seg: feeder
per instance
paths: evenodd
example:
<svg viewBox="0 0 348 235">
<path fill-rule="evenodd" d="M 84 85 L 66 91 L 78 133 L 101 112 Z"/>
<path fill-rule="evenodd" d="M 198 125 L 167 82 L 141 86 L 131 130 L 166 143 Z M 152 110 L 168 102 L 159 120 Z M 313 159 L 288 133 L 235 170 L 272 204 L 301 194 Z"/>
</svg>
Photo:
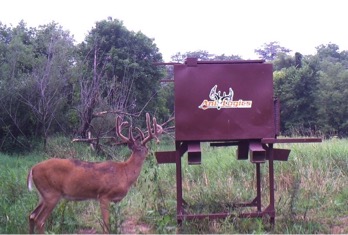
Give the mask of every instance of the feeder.
<svg viewBox="0 0 348 235">
<path fill-rule="evenodd" d="M 181 166 L 182 156 L 187 152 L 189 165 L 199 165 L 203 159 L 200 146 L 200 142 L 209 142 L 211 146 L 220 147 L 237 146 L 237 160 L 249 160 L 256 167 L 256 197 L 248 203 L 239 203 L 233 206 L 244 207 L 255 207 L 255 211 L 237 214 L 242 218 L 248 218 L 268 216 L 273 225 L 275 221 L 274 176 L 274 161 L 287 161 L 290 151 L 286 149 L 277 149 L 272 146 L 277 143 L 298 143 L 321 142 L 321 138 L 290 138 L 282 139 L 278 138 L 280 121 L 279 101 L 274 97 L 273 88 L 273 68 L 271 64 L 261 60 L 215 61 L 199 61 L 194 58 L 188 58 L 184 64 L 164 64 L 174 66 L 175 110 L 175 143 L 176 147 L 175 151 L 156 152 L 156 157 L 159 164 L 176 163 L 177 219 L 179 224 L 184 220 L 205 218 L 216 219 L 235 216 L 228 212 L 205 214 L 190 214 L 185 211 L 182 184 L 182 170 Z M 270 201 L 268 206 L 262 206 L 261 199 L 261 172 L 260 168 L 262 163 L 268 163 L 269 197 Z"/>
</svg>

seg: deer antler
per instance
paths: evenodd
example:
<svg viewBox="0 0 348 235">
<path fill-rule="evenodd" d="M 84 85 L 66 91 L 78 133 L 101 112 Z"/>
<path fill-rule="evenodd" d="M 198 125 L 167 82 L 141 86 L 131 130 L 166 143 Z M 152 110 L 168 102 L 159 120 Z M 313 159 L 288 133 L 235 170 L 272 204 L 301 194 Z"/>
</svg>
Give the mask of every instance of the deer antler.
<svg viewBox="0 0 348 235">
<path fill-rule="evenodd" d="M 155 138 L 158 144 L 159 141 L 158 136 L 163 132 L 163 128 L 159 125 L 158 125 L 155 117 L 153 117 L 153 127 L 154 131 L 151 130 L 150 116 L 147 112 L 146 114 L 146 123 L 148 131 L 148 136 L 144 138 L 141 144 L 144 145 L 148 142 L 154 138 Z M 144 134 L 139 130 L 142 134 L 140 135 L 144 136 Z"/>
<path fill-rule="evenodd" d="M 124 142 L 129 143 L 133 143 L 134 141 L 134 139 L 132 133 L 132 126 L 129 127 L 129 136 L 128 138 L 126 137 L 121 133 L 122 129 L 124 126 L 129 124 L 129 123 L 125 121 L 120 124 L 121 120 L 122 119 L 118 116 L 117 115 L 116 122 L 116 132 L 117 136 L 119 136 Z"/>
<path fill-rule="evenodd" d="M 161 125 L 158 125 L 155 117 L 153 117 L 153 131 L 151 127 L 150 117 L 149 113 L 146 113 L 146 123 L 148 131 L 148 135 L 146 138 L 143 132 L 138 127 L 134 128 L 139 132 L 142 139 L 141 144 L 141 145 L 145 145 L 148 142 L 153 139 L 156 139 L 157 143 L 159 142 L 158 136 L 163 133 L 163 129 Z M 116 121 L 116 134 L 126 143 L 134 143 L 134 139 L 132 131 L 132 126 L 129 127 L 129 136 L 128 138 L 121 133 L 122 129 L 122 127 L 129 124 L 128 122 L 122 122 L 121 124 L 121 119 L 118 115 Z"/>
</svg>

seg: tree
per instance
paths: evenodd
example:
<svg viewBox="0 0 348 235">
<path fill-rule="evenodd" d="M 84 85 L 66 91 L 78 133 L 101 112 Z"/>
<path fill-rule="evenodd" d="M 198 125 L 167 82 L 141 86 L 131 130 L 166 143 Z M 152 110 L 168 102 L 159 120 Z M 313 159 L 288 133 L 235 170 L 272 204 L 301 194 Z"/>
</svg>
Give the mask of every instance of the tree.
<svg viewBox="0 0 348 235">
<path fill-rule="evenodd" d="M 273 66 L 273 70 L 275 71 L 279 71 L 283 69 L 289 68 L 295 65 L 295 60 L 293 56 L 283 53 L 278 53 L 274 60 L 272 62 Z"/>
<path fill-rule="evenodd" d="M 12 151 L 18 149 L 30 149 L 30 136 L 32 132 L 33 121 L 31 119 L 29 110 L 26 105 L 19 101 L 19 96 L 18 87 L 21 83 L 19 82 L 27 77 L 32 71 L 34 62 L 32 59 L 33 54 L 32 39 L 35 33 L 33 29 L 27 29 L 25 24 L 22 20 L 14 29 L 0 23 L 0 122 L 1 126 L 0 133 L 0 150 L 7 151 Z"/>
<path fill-rule="evenodd" d="M 276 58 L 278 53 L 282 53 L 286 54 L 292 51 L 288 49 L 279 45 L 279 42 L 274 41 L 272 42 L 263 44 L 263 45 L 261 48 L 257 49 L 254 50 L 256 54 L 258 54 L 259 55 L 261 59 L 263 59 L 267 61 L 272 61 Z"/>
<path fill-rule="evenodd" d="M 339 62 L 341 58 L 341 55 L 339 51 L 339 46 L 335 44 L 331 43 L 330 43 L 326 45 L 324 45 L 322 44 L 316 47 L 317 51 L 317 55 L 319 59 L 319 60 L 324 61 L 322 60 L 327 60 L 331 62 Z"/>
<path fill-rule="evenodd" d="M 203 50 L 197 50 L 199 51 L 187 52 L 182 54 L 179 52 L 172 56 L 171 55 L 171 60 L 174 62 L 183 63 L 186 59 L 187 58 L 196 58 L 201 61 L 210 61 L 217 60 L 215 61 L 221 60 L 219 61 L 232 60 L 239 60 L 243 59 L 239 56 L 237 55 L 229 55 L 229 56 L 224 54 L 220 55 L 217 55 L 211 54 L 207 51 Z"/>
<path fill-rule="evenodd" d="M 339 47 L 335 44 L 330 43 L 326 45 L 321 45 L 317 47 L 317 52 L 316 56 L 313 56 L 312 60 L 316 62 L 320 68 L 319 79 L 318 97 L 317 101 L 318 109 L 318 113 L 320 117 L 319 124 L 323 132 L 328 135 L 348 136 L 348 123 L 347 119 L 348 113 L 348 109 L 345 104 L 348 97 L 348 64 L 347 51 L 339 52 Z"/>
<path fill-rule="evenodd" d="M 126 113 L 135 118 L 146 111 L 152 113 L 166 109 L 156 107 L 161 103 L 165 106 L 165 102 L 160 102 L 160 85 L 159 80 L 163 74 L 163 68 L 153 64 L 163 59 L 153 41 L 140 32 L 135 33 L 127 30 L 120 21 L 109 19 L 96 24 L 84 42 L 77 46 L 73 45 L 74 39 L 57 24 L 53 22 L 38 29 L 32 28 L 28 29 L 23 21 L 15 28 L 9 28 L 0 23 L 0 121 L 1 125 L 0 134 L 0 149 L 11 149 L 14 143 L 27 147 L 33 139 L 43 137 L 45 145 L 49 135 L 61 131 L 70 134 L 70 129 L 75 129 L 74 125 L 75 116 L 74 107 L 78 112 L 80 119 L 80 136 L 87 136 L 87 131 L 93 131 L 99 136 L 106 134 L 114 124 L 114 113 Z"/>
<path fill-rule="evenodd" d="M 348 99 L 348 71 L 339 63 L 335 63 L 330 65 L 330 70 L 325 73 L 321 73 L 320 80 L 318 103 L 320 120 L 320 125 L 322 129 L 323 133 L 331 135 L 346 136 L 348 133 L 348 122 L 347 118 L 348 114 L 348 109 L 346 105 L 344 105 Z"/>
<path fill-rule="evenodd" d="M 295 130 L 297 134 L 308 135 L 315 129 L 318 122 L 318 107 L 316 102 L 318 94 L 318 73 L 317 68 L 308 61 L 300 67 L 296 67 L 295 65 L 288 67 L 282 69 L 274 72 L 274 84 L 275 96 L 279 98 L 281 105 L 281 129 L 283 133 L 291 135 Z"/>
<path fill-rule="evenodd" d="M 70 72 L 73 65 L 73 59 L 74 47 L 72 37 L 57 24 L 53 22 L 47 25 L 42 26 L 37 30 L 33 44 L 33 57 L 30 59 L 34 62 L 32 70 L 28 77 L 20 80 L 20 85 L 17 86 L 20 101 L 27 105 L 29 109 L 36 121 L 38 130 L 43 137 L 44 141 L 44 147 L 46 147 L 47 141 L 53 121 L 59 122 L 57 115 L 63 110 L 69 90 L 67 89 L 71 75 Z"/>
<path fill-rule="evenodd" d="M 91 130 L 94 135 L 101 136 L 105 135 L 114 125 L 114 113 L 129 114 L 135 116 L 139 116 L 145 109 L 150 112 L 154 112 L 156 105 L 156 95 L 160 88 L 159 81 L 163 74 L 161 68 L 154 65 L 154 62 L 162 61 L 162 57 L 152 39 L 146 37 L 143 33 L 130 31 L 126 29 L 121 21 L 115 20 L 110 18 L 96 23 L 96 25 L 87 36 L 84 42 L 79 45 L 78 75 L 79 77 L 79 97 L 80 101 L 77 106 L 80 118 L 80 127 L 78 132 L 79 136 L 86 138 Z M 104 126 L 97 124 L 103 119 Z M 113 117 L 108 117 L 109 113 Z"/>
<path fill-rule="evenodd" d="M 68 87 L 71 76 L 70 72 L 74 62 L 73 56 L 74 50 L 73 38 L 57 24 L 53 22 L 47 25 L 42 26 L 38 29 L 32 28 L 27 28 L 25 23 L 22 20 L 17 27 L 13 28 L 1 27 L 1 36 L 0 46 L 3 58 L 0 65 L 0 72 L 1 78 L 0 85 L 1 95 L 0 99 L 1 115 L 0 121 L 5 128 L 0 133 L 0 138 L 2 142 L 2 149 L 10 150 L 17 147 L 29 149 L 33 138 L 42 138 L 45 146 L 49 135 L 53 130 L 52 127 L 59 127 L 53 131 L 58 131 L 65 125 L 66 121 L 64 109 L 66 106 L 66 98 L 70 91 Z"/>
</svg>

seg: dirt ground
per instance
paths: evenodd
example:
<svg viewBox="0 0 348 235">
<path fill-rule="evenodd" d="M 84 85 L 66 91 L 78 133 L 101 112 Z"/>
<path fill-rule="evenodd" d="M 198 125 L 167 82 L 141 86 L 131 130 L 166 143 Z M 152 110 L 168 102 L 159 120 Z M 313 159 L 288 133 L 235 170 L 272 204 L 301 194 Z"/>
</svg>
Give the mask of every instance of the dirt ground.
<svg viewBox="0 0 348 235">
<path fill-rule="evenodd" d="M 348 216 L 347 216 L 345 217 L 344 217 L 340 219 L 339 218 L 339 222 L 338 224 L 340 225 L 337 225 L 333 226 L 331 230 L 331 234 L 348 234 Z"/>
<path fill-rule="evenodd" d="M 150 226 L 144 223 L 139 223 L 139 222 L 135 217 L 131 217 L 124 221 L 121 226 L 121 233 L 124 234 L 152 234 L 153 232 Z M 98 232 L 95 228 L 91 228 L 89 229 L 82 229 L 77 232 L 77 234 L 97 234 Z"/>
</svg>

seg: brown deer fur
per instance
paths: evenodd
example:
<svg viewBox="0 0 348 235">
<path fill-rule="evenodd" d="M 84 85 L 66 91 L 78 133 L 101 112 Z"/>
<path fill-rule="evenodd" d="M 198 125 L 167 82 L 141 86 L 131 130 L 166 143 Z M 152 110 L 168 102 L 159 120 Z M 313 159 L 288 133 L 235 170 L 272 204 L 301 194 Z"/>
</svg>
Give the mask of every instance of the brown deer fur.
<svg viewBox="0 0 348 235">
<path fill-rule="evenodd" d="M 44 233 L 44 229 L 45 221 L 61 198 L 69 200 L 83 200 L 94 199 L 99 201 L 103 220 L 103 233 L 109 233 L 109 206 L 110 202 L 116 203 L 122 200 L 127 194 L 132 184 L 134 184 L 140 173 L 145 159 L 148 153 L 147 142 L 154 138 L 161 133 L 162 129 L 156 122 L 155 117 L 153 120 L 154 132 L 151 131 L 149 114 L 146 114 L 147 125 L 149 134 L 143 141 L 139 142 L 134 140 L 130 126 L 129 131 L 129 137 L 122 136 L 120 129 L 126 122 L 119 124 L 121 118 L 117 118 L 116 125 L 116 133 L 123 141 L 127 143 L 132 152 L 131 156 L 124 162 L 115 162 L 111 161 L 101 162 L 87 162 L 74 159 L 65 159 L 53 158 L 39 163 L 32 167 L 28 175 L 28 188 L 32 190 L 32 184 L 34 184 L 39 194 L 39 203 L 29 217 L 29 232 L 34 234 L 34 227 L 40 233 Z M 140 135 L 144 136 L 142 131 Z"/>
</svg>

